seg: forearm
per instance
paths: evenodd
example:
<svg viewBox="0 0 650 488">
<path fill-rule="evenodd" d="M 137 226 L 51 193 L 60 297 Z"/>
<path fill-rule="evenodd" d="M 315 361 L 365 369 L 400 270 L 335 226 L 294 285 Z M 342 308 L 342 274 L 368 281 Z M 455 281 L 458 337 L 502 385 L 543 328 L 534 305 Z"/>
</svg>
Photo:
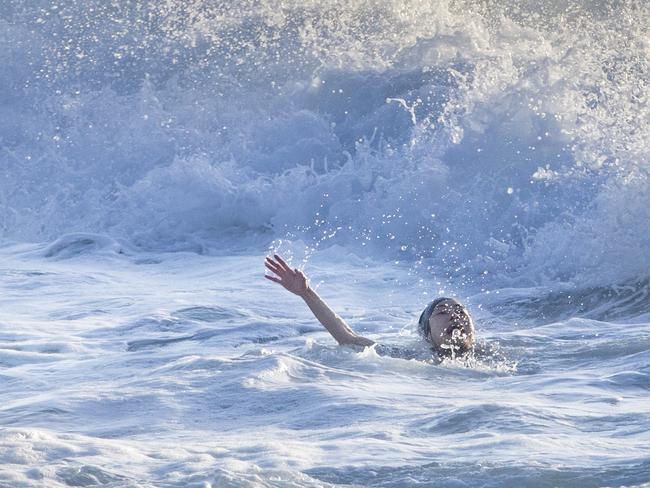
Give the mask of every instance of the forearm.
<svg viewBox="0 0 650 488">
<path fill-rule="evenodd" d="M 309 287 L 301 296 L 315 316 L 319 321 L 337 341 L 340 345 L 351 344 L 366 346 L 374 344 L 372 340 L 366 338 L 358 335 L 332 310 L 329 307 L 313 289 Z"/>
</svg>

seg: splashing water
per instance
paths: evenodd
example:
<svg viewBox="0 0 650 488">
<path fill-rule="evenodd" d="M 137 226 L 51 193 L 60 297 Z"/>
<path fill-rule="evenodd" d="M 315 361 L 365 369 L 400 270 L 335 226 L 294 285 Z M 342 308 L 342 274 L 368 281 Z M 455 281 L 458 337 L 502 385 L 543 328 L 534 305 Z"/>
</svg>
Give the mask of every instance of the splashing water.
<svg viewBox="0 0 650 488">
<path fill-rule="evenodd" d="M 647 426 L 649 253 L 650 6 L 635 0 L 578 1 L 386 0 L 192 0 L 188 1 L 8 0 L 0 5 L 0 228 L 2 324 L 0 328 L 0 486 L 252 486 L 419 486 L 432 483 L 496 486 L 632 486 L 650 480 Z M 338 347 L 293 296 L 262 280 L 262 253 L 270 248 L 305 266 L 315 287 L 356 330 L 379 343 L 362 351 Z M 424 304 L 437 294 L 460 296 L 476 318 L 479 343 L 472 357 L 437 362 L 417 336 L 415 323 Z M 381 353 L 413 347 L 411 358 Z"/>
<path fill-rule="evenodd" d="M 334 244 L 444 270 L 440 273 L 473 283 L 497 278 L 513 283 L 577 277 L 603 283 L 646 276 L 648 249 L 648 119 L 649 9 L 644 2 L 587 2 L 567 8 L 553 1 L 540 4 L 461 2 L 240 2 L 166 1 L 145 4 L 126 2 L 7 2 L 0 13 L 3 74 L 0 78 L 5 116 L 0 127 L 3 235 L 9 239 L 48 240 L 71 231 L 90 231 L 130 240 L 143 248 L 177 249 L 232 236 L 243 245 L 293 235 L 321 248 Z"/>
</svg>

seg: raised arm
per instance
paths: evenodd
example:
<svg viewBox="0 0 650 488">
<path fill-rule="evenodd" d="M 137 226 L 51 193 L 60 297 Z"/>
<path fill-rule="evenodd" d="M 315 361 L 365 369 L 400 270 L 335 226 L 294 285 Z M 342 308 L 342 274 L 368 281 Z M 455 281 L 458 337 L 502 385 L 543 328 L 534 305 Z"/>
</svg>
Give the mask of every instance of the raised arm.
<svg viewBox="0 0 650 488">
<path fill-rule="evenodd" d="M 358 335 L 348 326 L 344 320 L 334 313 L 313 289 L 309 285 L 303 272 L 295 268 L 291 269 L 280 256 L 274 254 L 274 258 L 266 257 L 265 266 L 275 275 L 265 275 L 266 278 L 281 285 L 286 289 L 302 298 L 319 321 L 337 341 L 341 345 L 351 344 L 365 346 L 375 344 L 372 340 Z"/>
</svg>

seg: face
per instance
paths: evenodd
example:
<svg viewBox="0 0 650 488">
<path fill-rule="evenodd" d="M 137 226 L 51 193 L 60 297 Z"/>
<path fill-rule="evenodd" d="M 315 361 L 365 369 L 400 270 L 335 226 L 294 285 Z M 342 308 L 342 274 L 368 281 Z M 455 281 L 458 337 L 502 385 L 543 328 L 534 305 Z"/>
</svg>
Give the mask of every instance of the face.
<svg viewBox="0 0 650 488">
<path fill-rule="evenodd" d="M 474 327 L 471 317 L 468 312 L 461 303 L 453 299 L 448 299 L 436 305 L 429 319 L 429 341 L 438 348 L 445 348 L 455 345 L 463 345 L 470 348 L 474 342 Z"/>
</svg>

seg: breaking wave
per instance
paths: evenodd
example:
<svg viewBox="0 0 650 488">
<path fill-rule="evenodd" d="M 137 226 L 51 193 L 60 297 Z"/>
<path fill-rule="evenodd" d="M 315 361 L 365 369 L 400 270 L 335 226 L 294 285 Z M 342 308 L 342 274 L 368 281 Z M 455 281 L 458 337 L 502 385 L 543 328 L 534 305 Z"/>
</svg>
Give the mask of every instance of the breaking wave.
<svg viewBox="0 0 650 488">
<path fill-rule="evenodd" d="M 504 284 L 530 286 L 544 281 L 579 280 L 599 285 L 647 277 L 650 252 L 649 168 L 650 6 L 636 1 L 577 2 L 567 9 L 558 2 L 501 2 L 490 5 L 476 1 L 392 1 L 163 0 L 149 3 L 90 0 L 7 1 L 0 12 L 0 97 L 4 116 L 0 122 L 0 229 L 6 240 L 51 241 L 71 233 L 103 234 L 143 248 L 204 250 L 213 247 L 265 246 L 275 239 L 302 240 L 310 250 L 337 244 L 356 252 L 408 262 L 414 267 L 476 283 L 497 279 Z"/>
</svg>

